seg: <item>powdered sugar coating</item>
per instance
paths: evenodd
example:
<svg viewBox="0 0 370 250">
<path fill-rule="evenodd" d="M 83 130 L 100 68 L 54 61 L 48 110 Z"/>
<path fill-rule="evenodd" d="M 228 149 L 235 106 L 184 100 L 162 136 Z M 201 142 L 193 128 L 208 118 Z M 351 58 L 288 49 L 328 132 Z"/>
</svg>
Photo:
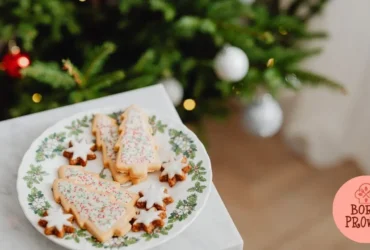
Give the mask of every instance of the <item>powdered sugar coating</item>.
<svg viewBox="0 0 370 250">
<path fill-rule="evenodd" d="M 157 220 L 161 220 L 160 214 L 164 212 L 162 211 L 158 211 L 154 208 L 152 208 L 147 211 L 145 210 L 140 210 L 140 213 L 135 217 L 136 219 L 133 225 L 143 223 L 144 225 L 149 226 L 153 221 Z"/>
<path fill-rule="evenodd" d="M 140 192 L 143 196 L 140 198 L 139 198 L 138 202 L 146 202 L 146 209 L 150 209 L 151 208 L 156 204 L 160 206 L 163 206 L 164 204 L 163 199 L 164 199 L 171 196 L 165 192 L 166 188 L 164 187 L 157 187 L 153 185 L 150 185 L 147 189 L 143 190 Z"/>
<path fill-rule="evenodd" d="M 187 164 L 186 164 L 182 162 L 183 158 L 184 157 L 176 157 L 174 160 L 166 163 L 163 163 L 163 168 L 164 168 L 161 174 L 161 176 L 168 175 L 168 178 L 172 178 L 176 175 L 182 175 L 184 174 L 182 170 Z"/>
<path fill-rule="evenodd" d="M 78 140 L 73 140 L 71 141 L 72 147 L 65 149 L 66 152 L 73 153 L 72 160 L 76 160 L 76 159 L 80 158 L 84 161 L 87 161 L 87 155 L 94 154 L 91 150 L 92 147 L 94 147 L 94 143 L 87 143 L 87 141 L 86 140 L 76 141 Z"/>
<path fill-rule="evenodd" d="M 48 228 L 55 227 L 60 233 L 63 229 L 64 224 L 66 226 L 73 227 L 73 226 L 69 220 L 73 215 L 71 214 L 64 214 L 63 209 L 60 207 L 57 208 L 48 210 L 48 215 L 44 217 L 42 217 L 42 220 L 44 220 L 48 222 L 47 226 Z"/>
</svg>

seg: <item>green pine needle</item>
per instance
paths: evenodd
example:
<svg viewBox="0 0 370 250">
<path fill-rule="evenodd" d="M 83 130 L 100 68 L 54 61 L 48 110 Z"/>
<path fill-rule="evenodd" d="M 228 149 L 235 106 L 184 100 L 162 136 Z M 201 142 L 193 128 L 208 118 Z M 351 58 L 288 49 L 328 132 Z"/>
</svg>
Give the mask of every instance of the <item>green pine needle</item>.
<svg viewBox="0 0 370 250">
<path fill-rule="evenodd" d="M 90 77 L 91 77 L 101 72 L 105 62 L 110 55 L 115 52 L 116 48 L 116 45 L 110 42 L 105 42 L 102 46 L 95 48 L 88 58 L 86 63 L 84 66 L 82 71 L 85 77 L 85 79 L 88 83 Z"/>
<path fill-rule="evenodd" d="M 101 90 L 107 88 L 116 83 L 124 79 L 125 75 L 123 71 L 121 70 L 120 70 L 113 72 L 109 73 L 99 76 L 94 79 L 89 83 L 87 84 L 91 85 L 91 88 L 89 89 L 96 91 Z"/>
<path fill-rule="evenodd" d="M 167 1 L 163 0 L 150 0 L 149 3 L 150 6 L 152 10 L 156 11 L 160 11 L 162 12 L 164 16 L 166 21 L 171 21 L 175 17 L 176 11 L 172 5 Z"/>
<path fill-rule="evenodd" d="M 295 74 L 298 79 L 302 82 L 308 84 L 312 86 L 327 86 L 327 87 L 341 91 L 344 94 L 348 93 L 347 92 L 343 85 L 325 77 L 309 71 L 300 70 L 298 69 L 293 69 L 295 70 L 290 70 L 289 73 L 294 74 Z"/>
<path fill-rule="evenodd" d="M 59 67 L 57 63 L 46 63 L 38 61 L 35 61 L 28 67 L 21 70 L 22 77 L 28 77 L 51 86 L 54 88 L 63 88 L 67 90 L 72 88 L 76 85 L 73 79 L 67 73 L 62 71 Z"/>
<path fill-rule="evenodd" d="M 77 67 L 68 59 L 63 59 L 62 61 L 63 65 L 63 69 L 73 78 L 78 85 L 84 86 L 85 84 L 85 79 Z"/>
</svg>

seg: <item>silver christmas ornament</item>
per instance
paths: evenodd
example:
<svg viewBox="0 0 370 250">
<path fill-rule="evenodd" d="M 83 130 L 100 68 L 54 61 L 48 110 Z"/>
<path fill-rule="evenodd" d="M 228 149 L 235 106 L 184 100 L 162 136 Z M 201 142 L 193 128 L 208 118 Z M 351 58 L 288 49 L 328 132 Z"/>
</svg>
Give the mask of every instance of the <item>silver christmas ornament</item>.
<svg viewBox="0 0 370 250">
<path fill-rule="evenodd" d="M 265 137 L 269 137 L 275 135 L 280 129 L 282 125 L 283 121 L 283 113 L 281 108 L 277 101 L 269 94 L 264 94 L 258 97 L 252 102 L 248 105 L 244 111 L 243 118 L 243 124 L 246 129 L 251 133 L 258 136 Z"/>
<path fill-rule="evenodd" d="M 244 51 L 237 47 L 226 45 L 216 56 L 214 62 L 214 68 L 215 72 L 219 79 L 227 81 L 234 82 L 239 81 L 245 77 L 248 71 L 249 67 L 249 61 L 247 56 Z"/>
<path fill-rule="evenodd" d="M 158 83 L 163 85 L 173 104 L 176 106 L 180 104 L 183 98 L 184 90 L 182 86 L 178 80 L 174 78 L 168 78 L 160 81 Z"/>
</svg>

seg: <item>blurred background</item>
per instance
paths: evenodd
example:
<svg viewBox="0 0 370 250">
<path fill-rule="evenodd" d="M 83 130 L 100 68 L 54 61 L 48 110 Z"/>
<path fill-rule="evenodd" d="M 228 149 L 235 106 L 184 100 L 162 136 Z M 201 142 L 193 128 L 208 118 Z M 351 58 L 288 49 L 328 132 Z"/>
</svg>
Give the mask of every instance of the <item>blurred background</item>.
<svg viewBox="0 0 370 250">
<path fill-rule="evenodd" d="M 369 97 L 370 34 L 366 28 L 369 18 L 370 1 L 364 0 L 351 1 L 341 0 L 176 0 L 2 0 L 0 4 L 0 63 L 1 101 L 0 120 L 7 119 L 159 83 L 163 84 L 184 122 L 196 132 L 207 146 L 213 163 L 215 184 L 243 238 L 247 249 L 365 249 L 365 246 L 347 240 L 335 227 L 332 217 L 332 202 L 337 189 L 351 177 L 370 173 L 370 135 L 367 131 L 370 126 L 370 115 L 367 111 Z"/>
</svg>

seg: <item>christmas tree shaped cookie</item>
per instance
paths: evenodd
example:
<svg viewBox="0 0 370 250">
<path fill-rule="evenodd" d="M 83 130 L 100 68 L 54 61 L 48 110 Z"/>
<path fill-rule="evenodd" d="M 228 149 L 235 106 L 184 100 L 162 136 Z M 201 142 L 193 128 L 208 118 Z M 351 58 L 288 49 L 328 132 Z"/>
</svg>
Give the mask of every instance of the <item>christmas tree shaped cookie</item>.
<svg viewBox="0 0 370 250">
<path fill-rule="evenodd" d="M 108 167 L 112 174 L 113 179 L 121 184 L 126 182 L 130 180 L 129 174 L 125 173 L 121 173 L 117 171 L 116 166 L 116 153 L 114 150 L 114 146 L 117 141 L 119 137 L 118 130 L 118 126 L 116 120 L 106 115 L 102 114 L 96 114 L 93 121 L 92 128 L 92 132 L 96 137 L 96 144 L 98 148 L 102 151 L 103 157 L 103 162 L 105 167 Z"/>
<path fill-rule="evenodd" d="M 138 195 L 123 188 L 121 188 L 119 182 L 111 181 L 100 178 L 98 174 L 87 171 L 80 167 L 74 166 L 61 166 L 58 171 L 59 178 L 72 180 L 74 183 L 88 186 L 91 190 L 112 195 L 116 200 L 116 201 L 121 202 L 125 204 L 133 206 L 139 197 Z"/>
<path fill-rule="evenodd" d="M 139 107 L 132 105 L 121 115 L 122 122 L 119 128 L 120 136 L 115 146 L 117 153 L 116 167 L 119 172 L 129 172 L 131 178 L 140 179 L 146 177 L 148 172 L 157 171 L 161 168 L 161 164 L 153 137 L 151 133 L 151 128 L 148 120 L 148 116 Z"/>
<path fill-rule="evenodd" d="M 130 206 L 124 206 L 121 202 L 117 202 L 115 198 L 112 196 L 94 191 L 87 186 L 76 184 L 72 180 L 62 179 L 56 179 L 53 184 L 53 193 L 55 201 L 61 204 L 66 212 L 71 212 L 74 216 L 78 225 L 83 229 L 87 229 L 99 242 L 104 242 L 114 236 L 124 236 L 131 228 L 129 222 L 135 214 L 135 209 Z"/>
</svg>

